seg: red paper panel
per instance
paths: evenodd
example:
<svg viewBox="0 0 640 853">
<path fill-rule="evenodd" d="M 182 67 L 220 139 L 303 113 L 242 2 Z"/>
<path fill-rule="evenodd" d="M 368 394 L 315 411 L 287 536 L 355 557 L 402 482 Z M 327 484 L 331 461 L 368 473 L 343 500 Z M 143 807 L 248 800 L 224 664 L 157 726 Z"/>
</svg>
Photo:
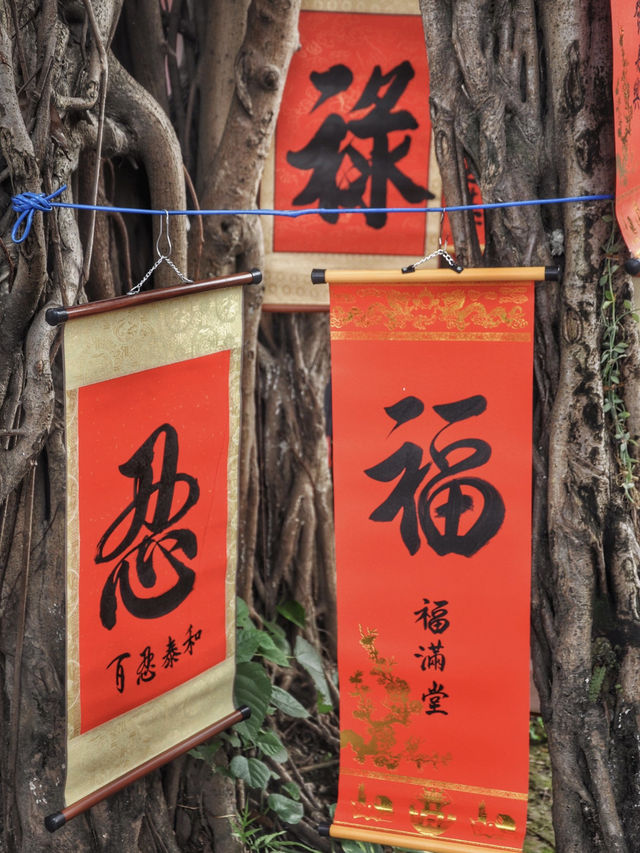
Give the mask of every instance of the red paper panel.
<svg viewBox="0 0 640 853">
<path fill-rule="evenodd" d="M 229 350 L 82 387 L 78 391 L 80 543 L 79 618 L 81 725 L 82 733 L 175 687 L 223 660 L 226 654 L 225 621 L 225 581 L 227 562 L 227 490 Z"/>
<path fill-rule="evenodd" d="M 611 0 L 613 39 L 613 90 L 614 94 L 616 165 L 616 216 L 627 246 L 632 254 L 640 257 L 640 162 L 637 156 L 640 145 L 640 6 L 630 0 Z"/>
<path fill-rule="evenodd" d="M 396 834 L 397 844 L 424 839 L 424 849 L 471 849 L 521 850 L 525 830 L 528 765 L 531 436 L 533 287 L 509 284 L 490 286 L 331 286 L 334 464 L 339 616 L 339 669 L 341 689 L 341 758 L 339 800 L 333 825 L 339 837 L 341 826 Z"/>
<path fill-rule="evenodd" d="M 281 210 L 302 207 L 426 207 L 430 136 L 428 97 L 428 72 L 423 34 L 418 16 L 304 11 L 300 15 L 301 49 L 293 55 L 277 124 L 275 146 L 275 207 Z M 425 218 L 418 215 L 342 214 L 328 217 L 306 216 L 293 220 L 277 217 L 274 223 L 274 251 L 279 252 L 301 252 L 398 254 L 400 240 L 403 254 L 422 255 L 425 243 Z"/>
</svg>

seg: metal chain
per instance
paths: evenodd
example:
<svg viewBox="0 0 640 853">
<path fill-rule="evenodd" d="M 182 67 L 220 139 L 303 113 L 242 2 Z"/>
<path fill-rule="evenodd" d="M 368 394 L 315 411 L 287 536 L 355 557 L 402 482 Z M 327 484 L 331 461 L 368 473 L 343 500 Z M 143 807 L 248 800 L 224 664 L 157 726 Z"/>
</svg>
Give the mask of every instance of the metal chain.
<svg viewBox="0 0 640 853">
<path fill-rule="evenodd" d="M 178 269 L 169 256 L 160 251 L 160 242 L 163 235 L 163 220 L 161 217 L 160 224 L 160 229 L 156 244 L 156 250 L 158 257 L 154 264 L 137 284 L 128 291 L 127 295 L 135 295 L 139 293 L 144 284 L 162 262 L 166 262 L 185 284 L 193 281 L 187 277 Z M 167 210 L 164 211 L 166 222 L 166 233 L 165 235 L 168 247 L 169 255 L 172 250 L 172 245 L 169 233 L 169 214 Z"/>
<path fill-rule="evenodd" d="M 402 268 L 402 272 L 405 273 L 414 272 L 417 267 L 426 262 L 438 256 L 444 257 L 444 259 L 451 268 L 457 272 L 461 272 L 463 268 L 456 261 L 448 252 L 445 248 L 439 247 L 439 248 L 415 262 L 406 267 Z"/>
</svg>

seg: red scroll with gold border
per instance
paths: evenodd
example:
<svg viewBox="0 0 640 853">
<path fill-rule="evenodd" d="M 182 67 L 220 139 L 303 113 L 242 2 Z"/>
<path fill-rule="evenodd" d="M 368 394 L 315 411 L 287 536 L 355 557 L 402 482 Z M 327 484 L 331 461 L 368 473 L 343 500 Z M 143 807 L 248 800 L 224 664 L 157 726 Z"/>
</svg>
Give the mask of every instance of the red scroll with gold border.
<svg viewBox="0 0 640 853">
<path fill-rule="evenodd" d="M 640 5 L 629 0 L 611 0 L 613 48 L 613 81 L 616 163 L 616 216 L 625 241 L 631 253 L 640 258 L 640 161 L 637 155 L 640 145 Z"/>
<path fill-rule="evenodd" d="M 314 264 L 351 267 L 367 265 L 402 266 L 438 248 L 439 217 L 420 213 L 391 214 L 366 210 L 391 207 L 422 209 L 440 204 L 441 182 L 434 151 L 429 110 L 429 76 L 419 0 L 302 0 L 299 22 L 300 49 L 292 56 L 271 151 L 261 185 L 261 206 L 278 210 L 333 209 L 331 214 L 265 218 L 265 303 L 273 308 L 300 305 L 329 305 L 326 288 L 312 288 L 302 271 L 308 265 L 311 252 Z M 362 209 L 363 213 L 340 213 L 343 208 Z"/>
<path fill-rule="evenodd" d="M 67 531 L 67 744 L 66 805 L 79 803 L 234 712 L 235 590 L 242 311 L 241 286 L 187 293 L 146 305 L 149 294 L 112 301 L 117 309 L 68 319 L 64 331 L 64 352 L 68 470 Z"/>
<path fill-rule="evenodd" d="M 366 284 L 335 284 L 330 283 L 336 538 L 339 614 L 339 670 L 341 690 L 341 745 L 339 799 L 330 835 L 441 853 L 521 850 L 525 834 L 528 776 L 531 435 L 533 292 L 532 283 Z"/>
</svg>

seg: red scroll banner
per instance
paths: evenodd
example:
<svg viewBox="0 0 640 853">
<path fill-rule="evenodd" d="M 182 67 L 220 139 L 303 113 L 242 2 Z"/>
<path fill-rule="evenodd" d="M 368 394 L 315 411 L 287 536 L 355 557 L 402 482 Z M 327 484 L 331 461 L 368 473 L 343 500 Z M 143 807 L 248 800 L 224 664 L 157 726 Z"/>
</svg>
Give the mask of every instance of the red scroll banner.
<svg viewBox="0 0 640 853">
<path fill-rule="evenodd" d="M 526 822 L 528 775 L 530 534 L 533 289 L 531 281 L 476 282 L 468 269 L 461 280 L 447 271 L 428 272 L 449 284 L 414 283 L 378 284 L 384 273 L 360 273 L 361 283 L 335 284 L 332 272 L 325 272 L 330 285 L 336 537 L 339 615 L 339 670 L 341 689 L 341 746 L 339 799 L 330 835 L 441 853 L 522 850 Z"/>
<path fill-rule="evenodd" d="M 616 168 L 616 217 L 629 251 L 636 257 L 640 257 L 640 161 L 637 155 L 640 145 L 640 5 L 629 0 L 611 0 L 613 47 L 613 81 L 615 128 Z"/>
<path fill-rule="evenodd" d="M 326 289 L 312 288 L 301 274 L 311 252 L 317 265 L 402 265 L 437 248 L 439 218 L 422 213 L 390 214 L 380 208 L 423 208 L 440 205 L 441 183 L 433 149 L 429 105 L 429 77 L 419 0 L 302 0 L 299 22 L 300 48 L 292 57 L 275 132 L 273 149 L 265 168 L 261 190 L 261 206 L 281 210 L 328 209 L 334 212 L 292 218 L 279 216 L 265 219 L 265 301 L 271 308 L 328 304 Z M 363 213 L 341 213 L 345 209 L 360 209 Z"/>
<path fill-rule="evenodd" d="M 238 459 L 242 322 L 242 284 L 257 280 L 250 273 L 163 291 L 71 308 L 64 330 L 65 397 L 68 468 L 67 531 L 67 766 L 64 811 L 46 819 L 51 831 L 79 812 L 154 766 L 169 759 L 178 745 L 184 749 L 243 718 L 233 705 Z"/>
</svg>

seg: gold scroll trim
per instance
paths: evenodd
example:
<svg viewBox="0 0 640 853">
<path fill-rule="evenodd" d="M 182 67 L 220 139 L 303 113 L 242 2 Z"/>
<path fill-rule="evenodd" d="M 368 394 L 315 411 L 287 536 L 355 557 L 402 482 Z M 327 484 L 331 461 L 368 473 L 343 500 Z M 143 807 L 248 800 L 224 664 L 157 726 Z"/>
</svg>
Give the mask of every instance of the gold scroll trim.
<svg viewBox="0 0 640 853">
<path fill-rule="evenodd" d="M 64 329 L 65 368 L 65 386 L 68 390 L 234 348 L 242 337 L 242 286 L 191 294 L 176 299 L 124 308 L 116 312 L 108 312 L 75 319 Z"/>
<path fill-rule="evenodd" d="M 446 782 L 442 780 L 433 780 L 387 773 L 346 768 L 341 770 L 341 774 L 414 785 L 423 788 L 436 788 L 466 793 L 483 795 L 523 801 L 528 801 L 528 793 L 489 788 L 478 786 L 472 786 L 454 782 Z"/>
<path fill-rule="evenodd" d="M 487 843 L 477 843 L 455 839 L 448 840 L 444 839 L 418 837 L 412 834 L 398 830 L 388 832 L 365 828 L 359 825 L 335 822 L 331 824 L 330 833 L 331 837 L 352 840 L 364 841 L 408 849 L 423 851 L 428 849 L 429 853 L 481 853 L 481 851 L 490 851 L 494 853 L 520 853 L 521 847 L 498 845 Z"/>
<path fill-rule="evenodd" d="M 420 11 L 417 0 L 302 0 L 301 10 L 306 11 L 326 11 L 386 14 L 405 14 L 418 15 Z"/>
<path fill-rule="evenodd" d="M 214 720 L 221 719 L 233 711 L 233 682 L 235 671 L 235 581 L 237 562 L 237 531 L 240 424 L 240 382 L 242 355 L 242 287 L 186 296 L 180 299 L 181 310 L 177 310 L 176 300 L 155 304 L 151 315 L 121 323 L 122 315 L 133 310 L 124 308 L 111 330 L 104 326 L 105 336 L 94 341 L 95 325 L 87 322 L 110 314 L 74 320 L 73 329 L 87 329 L 80 341 L 74 339 L 71 347 L 65 346 L 65 360 L 72 351 L 82 364 L 66 393 L 67 469 L 67 735 L 67 774 L 65 800 L 67 804 L 77 801 L 178 742 L 204 729 Z M 81 735 L 79 665 L 78 578 L 79 561 L 77 388 L 88 382 L 95 382 L 230 348 L 229 386 L 228 515 L 227 537 L 226 620 L 227 657 L 224 661 L 166 693 Z M 130 353 L 139 331 L 146 337 L 153 332 L 163 344 L 146 350 L 144 366 L 137 362 L 133 371 Z M 120 346 L 115 357 L 109 354 L 105 337 L 116 338 Z M 181 714 L 187 718 L 179 729 L 172 724 Z M 169 326 L 178 340 L 170 347 Z M 69 365 L 65 362 L 65 374 L 69 378 Z M 89 351 L 83 353 L 83 346 L 90 344 Z M 149 306 L 139 306 L 141 312 Z"/>
<path fill-rule="evenodd" d="M 425 331 L 391 331 L 387 330 L 355 331 L 337 331 L 331 330 L 331 339 L 338 341 L 353 340 L 357 341 L 376 340 L 403 341 L 441 341 L 462 342 L 466 341 L 477 342 L 506 342 L 527 343 L 531 341 L 531 334 L 527 332 L 503 332 Z"/>
<path fill-rule="evenodd" d="M 72 804 L 189 737 L 229 714 L 235 709 L 233 702 L 234 658 L 227 658 L 223 662 L 160 696 L 78 736 L 69 739 L 67 745 L 67 776 L 65 790 L 65 804 Z"/>
<path fill-rule="evenodd" d="M 80 550 L 79 527 L 78 448 L 78 389 L 65 392 L 66 441 L 67 454 L 66 521 L 66 693 L 67 737 L 70 738 L 80 732 L 80 676 L 79 653 L 79 558 Z"/>
</svg>

